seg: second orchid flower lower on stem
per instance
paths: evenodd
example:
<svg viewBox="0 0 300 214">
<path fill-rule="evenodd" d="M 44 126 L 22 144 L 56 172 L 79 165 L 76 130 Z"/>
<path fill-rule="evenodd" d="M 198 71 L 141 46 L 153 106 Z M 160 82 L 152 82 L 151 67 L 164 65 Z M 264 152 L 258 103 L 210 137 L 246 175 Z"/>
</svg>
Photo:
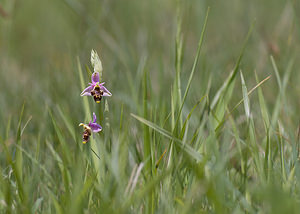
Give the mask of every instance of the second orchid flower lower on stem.
<svg viewBox="0 0 300 214">
<path fill-rule="evenodd" d="M 98 124 L 96 122 L 97 119 L 95 113 L 93 113 L 93 119 L 88 123 L 90 124 L 86 124 L 80 123 L 79 126 L 83 126 L 84 130 L 83 135 L 83 141 L 82 143 L 84 144 L 88 142 L 90 137 L 93 131 L 94 132 L 96 133 L 101 131 L 102 129 L 102 127 Z"/>
</svg>

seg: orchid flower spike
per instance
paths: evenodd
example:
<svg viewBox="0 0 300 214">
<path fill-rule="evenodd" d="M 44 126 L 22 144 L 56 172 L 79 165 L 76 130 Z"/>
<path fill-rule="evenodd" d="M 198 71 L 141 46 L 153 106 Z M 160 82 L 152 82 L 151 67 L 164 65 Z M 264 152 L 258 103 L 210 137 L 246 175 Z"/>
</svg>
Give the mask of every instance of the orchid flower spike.
<svg viewBox="0 0 300 214">
<path fill-rule="evenodd" d="M 90 124 L 86 124 L 80 123 L 79 126 L 83 126 L 84 130 L 83 135 L 83 141 L 82 143 L 84 144 L 88 142 L 89 140 L 90 135 L 91 137 L 92 132 L 95 132 L 96 133 L 101 131 L 102 129 L 102 127 L 98 124 L 96 122 L 96 118 L 97 120 L 95 113 L 93 113 L 93 119 L 88 123 Z"/>
<path fill-rule="evenodd" d="M 96 103 L 100 103 L 101 100 L 103 96 L 112 96 L 112 95 L 103 85 L 106 83 L 104 82 L 100 83 L 99 72 L 95 72 L 92 74 L 91 81 L 91 82 L 87 88 L 85 88 L 81 94 L 81 96 L 93 96 L 94 100 Z"/>
</svg>

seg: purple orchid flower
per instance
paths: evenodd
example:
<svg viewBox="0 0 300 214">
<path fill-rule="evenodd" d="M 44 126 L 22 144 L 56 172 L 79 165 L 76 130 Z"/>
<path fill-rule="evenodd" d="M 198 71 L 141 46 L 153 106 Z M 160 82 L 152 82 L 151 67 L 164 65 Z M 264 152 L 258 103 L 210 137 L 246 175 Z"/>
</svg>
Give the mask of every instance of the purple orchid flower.
<svg viewBox="0 0 300 214">
<path fill-rule="evenodd" d="M 85 88 L 81 94 L 81 96 L 93 96 L 94 100 L 96 103 L 100 103 L 101 100 L 103 96 L 112 96 L 112 95 L 103 85 L 106 83 L 104 82 L 100 83 L 99 73 L 97 72 L 92 73 L 91 82 L 87 88 Z"/>
<path fill-rule="evenodd" d="M 91 137 L 92 132 L 95 132 L 96 133 L 101 131 L 102 129 L 102 127 L 100 125 L 96 123 L 96 115 L 97 114 L 93 113 L 93 118 L 89 123 L 88 125 L 81 123 L 80 122 L 79 126 L 83 126 L 84 130 L 83 135 L 83 144 L 87 143 L 89 140 L 90 135 Z"/>
</svg>

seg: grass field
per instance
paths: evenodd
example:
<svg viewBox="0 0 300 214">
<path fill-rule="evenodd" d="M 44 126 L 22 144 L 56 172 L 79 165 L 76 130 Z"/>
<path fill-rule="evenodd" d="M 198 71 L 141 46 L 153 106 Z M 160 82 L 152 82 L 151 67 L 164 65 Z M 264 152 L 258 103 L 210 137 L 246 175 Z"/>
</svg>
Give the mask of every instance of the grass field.
<svg viewBox="0 0 300 214">
<path fill-rule="evenodd" d="M 0 0 L 0 209 L 1 213 L 225 213 L 300 213 L 300 170 L 299 166 L 300 120 L 300 60 L 300 3 L 296 0 L 249 1 L 231 0 L 225 1 L 193 0 L 128 0 L 51 0 Z M 102 81 L 113 96 L 104 98 L 98 105 L 92 98 L 79 96 L 90 81 L 93 69 L 90 59 L 91 49 L 98 51 L 103 67 Z M 83 130 L 78 124 L 90 122 L 93 111 L 97 116 L 97 121 L 103 128 L 101 132 L 94 134 L 86 144 L 81 143 Z"/>
</svg>

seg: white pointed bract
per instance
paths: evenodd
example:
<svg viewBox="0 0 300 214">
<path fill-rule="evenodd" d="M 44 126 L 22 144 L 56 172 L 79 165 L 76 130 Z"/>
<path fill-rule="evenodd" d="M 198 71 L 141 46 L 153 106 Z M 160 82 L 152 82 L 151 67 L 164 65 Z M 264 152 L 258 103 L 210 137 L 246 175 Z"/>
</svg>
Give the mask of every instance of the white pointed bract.
<svg viewBox="0 0 300 214">
<path fill-rule="evenodd" d="M 102 73 L 103 69 L 101 61 L 96 51 L 94 50 L 92 50 L 91 53 L 91 63 L 94 69 L 94 72 L 99 72 L 99 77 L 101 82 L 102 77 Z"/>
</svg>

